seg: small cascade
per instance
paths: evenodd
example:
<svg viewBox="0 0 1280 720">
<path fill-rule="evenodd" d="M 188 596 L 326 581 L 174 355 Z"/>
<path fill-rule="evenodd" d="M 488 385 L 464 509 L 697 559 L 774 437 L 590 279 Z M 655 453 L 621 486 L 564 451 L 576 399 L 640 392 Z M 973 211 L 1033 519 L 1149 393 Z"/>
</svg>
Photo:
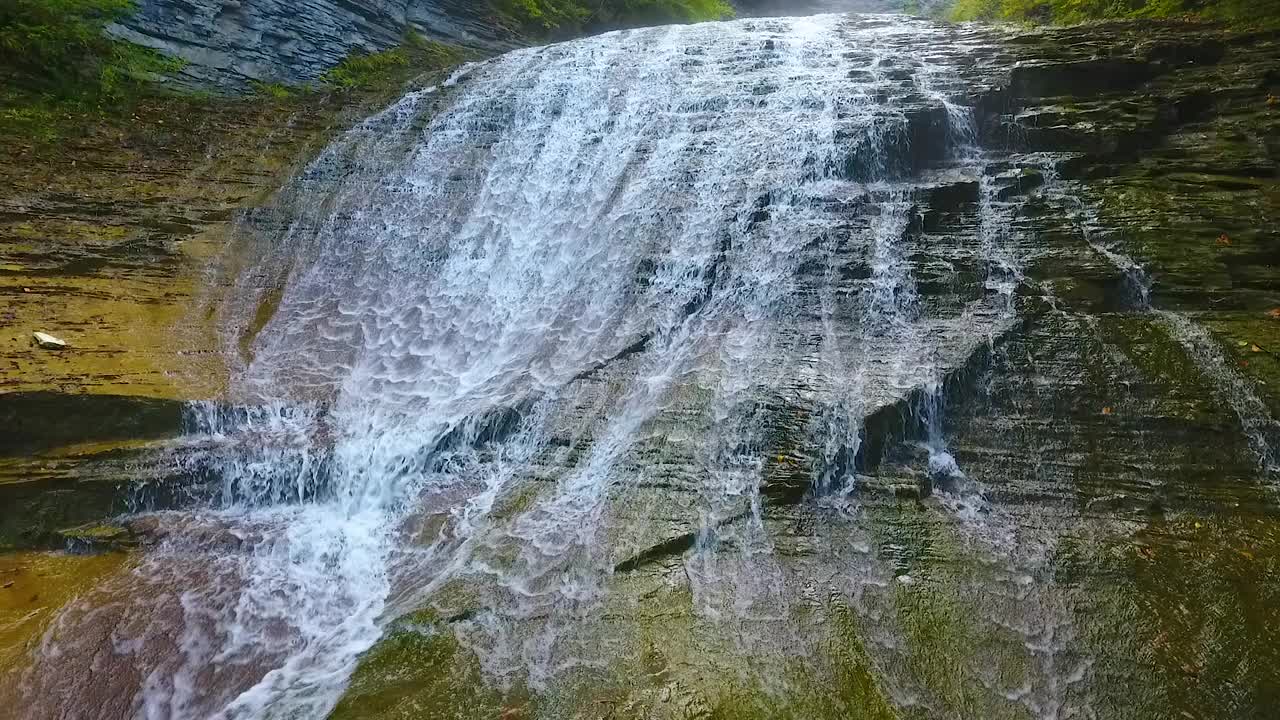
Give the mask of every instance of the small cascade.
<svg viewBox="0 0 1280 720">
<path fill-rule="evenodd" d="M 1072 218 L 1089 247 L 1114 266 L 1123 275 L 1128 301 L 1136 311 L 1153 314 L 1174 340 L 1181 345 L 1221 398 L 1236 414 L 1258 464 L 1258 470 L 1264 480 L 1274 489 L 1280 474 L 1280 421 L 1273 417 L 1266 404 L 1261 400 L 1252 384 L 1237 372 L 1223 354 L 1218 343 L 1203 326 L 1183 312 L 1152 307 L 1151 294 L 1155 281 L 1142 265 L 1104 238 L 1103 225 L 1097 216 L 1097 210 L 1084 201 L 1079 187 L 1056 176 L 1055 168 L 1049 167 L 1052 194 L 1067 207 L 1071 208 Z"/>
<path fill-rule="evenodd" d="M 1273 417 L 1265 404 L 1258 396 L 1253 385 L 1233 369 L 1231 364 L 1224 356 L 1217 341 L 1213 339 L 1205 328 L 1182 314 L 1166 310 L 1153 310 L 1171 336 L 1179 342 L 1213 384 L 1221 397 L 1235 412 L 1257 460 L 1260 473 L 1276 489 L 1280 489 L 1275 483 L 1280 479 L 1280 422 Z"/>
</svg>

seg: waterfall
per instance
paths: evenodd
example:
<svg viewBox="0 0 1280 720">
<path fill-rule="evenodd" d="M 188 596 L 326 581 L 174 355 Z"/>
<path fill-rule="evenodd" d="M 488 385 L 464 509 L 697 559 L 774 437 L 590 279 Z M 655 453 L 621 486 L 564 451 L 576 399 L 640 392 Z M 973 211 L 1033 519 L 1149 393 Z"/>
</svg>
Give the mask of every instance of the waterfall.
<svg viewBox="0 0 1280 720">
<path fill-rule="evenodd" d="M 189 439 L 207 446 L 195 474 L 208 480 L 197 508 L 154 514 L 159 540 L 130 575 L 63 613 L 47 636 L 28 686 L 45 704 L 91 717 L 76 697 L 102 695 L 101 717 L 314 718 L 332 710 L 357 662 L 396 617 L 461 587 L 474 609 L 455 629 L 494 682 L 545 687 L 573 668 L 603 663 L 615 647 L 600 627 L 618 601 L 613 582 L 666 546 L 687 549 L 694 607 L 706 618 L 768 623 L 789 612 L 762 509 L 765 494 L 852 498 L 880 440 L 866 423 L 906 407 L 924 407 L 933 473 L 964 479 L 946 446 L 940 414 L 944 381 L 1017 322 L 1020 262 L 977 135 L 946 28 L 899 17 L 823 15 L 644 29 L 518 51 L 468 68 L 440 87 L 414 92 L 340 138 L 282 191 L 274 210 L 286 221 L 253 227 L 221 311 L 232 374 L 226 398 L 190 407 Z M 982 222 L 951 258 L 981 269 L 976 291 L 939 300 L 919 291 L 918 214 L 947 176 L 980 185 Z M 131 666 L 105 693 L 102 677 L 55 669 L 105 643 Z M 984 522 L 981 489 L 965 482 L 949 507 L 975 525 Z M 792 648 L 763 635 L 748 652 L 802 654 L 816 641 L 800 637 Z M 1022 694 L 1057 709 L 1053 688 Z M 939 260 L 930 273 L 956 276 Z"/>
</svg>

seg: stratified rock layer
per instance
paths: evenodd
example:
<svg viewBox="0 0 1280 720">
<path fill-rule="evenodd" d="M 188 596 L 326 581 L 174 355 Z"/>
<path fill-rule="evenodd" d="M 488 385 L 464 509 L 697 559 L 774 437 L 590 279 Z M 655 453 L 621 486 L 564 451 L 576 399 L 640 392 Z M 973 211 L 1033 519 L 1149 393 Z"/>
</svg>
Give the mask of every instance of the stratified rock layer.
<svg viewBox="0 0 1280 720">
<path fill-rule="evenodd" d="M 486 2 L 468 2 L 464 0 L 306 0 L 300 3 L 283 0 L 142 0 L 136 12 L 109 27 L 111 34 L 186 62 L 171 82 L 190 88 L 240 92 L 250 89 L 252 82 L 298 85 L 311 82 L 349 56 L 385 51 L 402 43 L 409 32 L 423 38 L 489 53 L 507 50 L 521 44 L 516 29 L 505 26 L 501 16 Z"/>
</svg>

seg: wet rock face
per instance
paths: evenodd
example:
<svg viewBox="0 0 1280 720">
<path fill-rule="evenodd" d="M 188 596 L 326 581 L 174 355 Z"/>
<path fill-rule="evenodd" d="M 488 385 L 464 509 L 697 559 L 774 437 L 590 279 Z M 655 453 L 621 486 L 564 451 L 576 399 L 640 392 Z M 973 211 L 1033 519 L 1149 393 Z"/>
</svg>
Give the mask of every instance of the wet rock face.
<svg viewBox="0 0 1280 720">
<path fill-rule="evenodd" d="M 518 34 L 505 26 L 488 3 L 459 0 L 361 0 L 346 3 L 335 0 L 270 1 L 238 0 L 142 0 L 136 13 L 108 29 L 114 35 L 186 61 L 175 82 L 186 87 L 238 92 L 249 89 L 251 81 L 295 85 L 312 81 L 353 53 L 374 53 L 399 45 L 408 31 L 427 39 L 487 52 L 500 52 L 520 44 Z"/>
<path fill-rule="evenodd" d="M 130 439 L 145 440 L 175 435 L 181 424 L 181 402 L 140 397 L 100 395 L 67 395 L 50 391 L 0 393 L 0 423 L 7 429 L 0 441 L 0 456 L 8 457 L 24 455 L 63 445 Z"/>
</svg>

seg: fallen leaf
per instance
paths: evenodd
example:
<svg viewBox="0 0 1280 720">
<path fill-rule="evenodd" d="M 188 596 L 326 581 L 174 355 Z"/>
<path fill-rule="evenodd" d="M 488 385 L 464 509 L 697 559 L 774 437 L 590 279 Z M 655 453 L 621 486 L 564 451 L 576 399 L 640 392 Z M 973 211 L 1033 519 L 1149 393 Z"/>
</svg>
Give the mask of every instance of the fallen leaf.
<svg viewBox="0 0 1280 720">
<path fill-rule="evenodd" d="M 1242 549 L 1236 550 L 1240 555 L 1249 560 L 1254 560 L 1254 555 L 1250 551 Z"/>
<path fill-rule="evenodd" d="M 1258 345 L 1254 344 L 1250 346 L 1251 353 L 1252 352 L 1256 353 L 1258 352 L 1262 352 L 1262 350 Z"/>
</svg>

